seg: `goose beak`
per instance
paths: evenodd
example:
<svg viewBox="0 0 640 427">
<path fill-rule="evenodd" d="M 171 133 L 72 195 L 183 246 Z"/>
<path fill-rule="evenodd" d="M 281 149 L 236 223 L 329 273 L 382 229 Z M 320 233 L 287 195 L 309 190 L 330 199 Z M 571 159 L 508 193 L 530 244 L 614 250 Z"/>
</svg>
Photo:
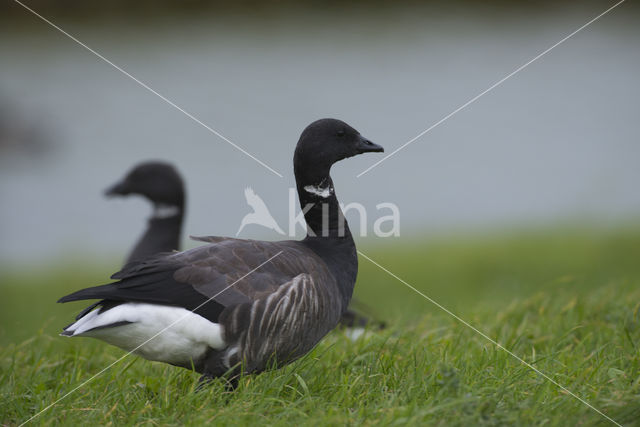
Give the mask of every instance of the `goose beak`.
<svg viewBox="0 0 640 427">
<path fill-rule="evenodd" d="M 121 195 L 126 195 L 130 193 L 130 192 L 127 187 L 127 183 L 124 181 L 120 182 L 119 182 L 105 190 L 105 195 L 109 197 L 111 197 Z"/>
<path fill-rule="evenodd" d="M 360 135 L 360 140 L 358 144 L 358 153 L 377 152 L 384 152 L 384 148 L 381 146 L 376 144 L 365 138 L 361 136 Z"/>
</svg>

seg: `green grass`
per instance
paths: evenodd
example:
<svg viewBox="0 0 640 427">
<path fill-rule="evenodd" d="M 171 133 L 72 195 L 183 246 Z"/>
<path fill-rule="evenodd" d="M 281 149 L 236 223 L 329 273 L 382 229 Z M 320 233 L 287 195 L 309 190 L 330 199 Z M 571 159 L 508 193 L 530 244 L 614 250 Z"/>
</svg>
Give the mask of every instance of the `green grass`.
<svg viewBox="0 0 640 427">
<path fill-rule="evenodd" d="M 373 331 L 353 342 L 342 331 L 334 331 L 306 357 L 282 369 L 244 378 L 232 394 L 218 381 L 202 392 L 195 393 L 198 374 L 130 356 L 35 419 L 36 424 L 188 424 L 317 424 L 547 425 L 606 425 L 610 422 L 362 258 L 357 295 L 390 325 L 385 331 Z M 510 236 L 444 240 L 390 247 L 362 247 L 366 254 L 622 424 L 640 425 L 640 230 L 612 232 L 529 232 Z M 12 425 L 21 423 L 123 355 L 123 351 L 89 339 L 63 339 L 56 334 L 84 304 L 54 305 L 56 298 L 73 289 L 104 282 L 111 269 L 104 265 L 79 271 L 69 265 L 26 273 L 4 272 L 2 279 L 2 308 L 0 312 L 0 424 Z"/>
</svg>

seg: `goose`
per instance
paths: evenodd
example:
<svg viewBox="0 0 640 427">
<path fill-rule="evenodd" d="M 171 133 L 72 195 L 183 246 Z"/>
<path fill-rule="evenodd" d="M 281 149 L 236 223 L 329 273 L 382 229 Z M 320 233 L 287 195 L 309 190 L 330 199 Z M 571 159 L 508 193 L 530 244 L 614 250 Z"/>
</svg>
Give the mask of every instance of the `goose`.
<svg viewBox="0 0 640 427">
<path fill-rule="evenodd" d="M 168 163 L 157 161 L 147 161 L 133 167 L 122 180 L 107 189 L 105 193 L 108 197 L 137 195 L 141 195 L 150 201 L 153 206 L 153 215 L 149 218 L 146 230 L 140 238 L 127 258 L 126 263 L 142 259 L 161 252 L 170 252 L 179 249 L 181 233 L 184 215 L 185 197 L 185 191 L 183 179 L 175 167 Z"/>
<path fill-rule="evenodd" d="M 148 257 L 155 254 L 180 250 L 181 232 L 184 220 L 186 192 L 183 178 L 175 166 L 167 162 L 161 161 L 145 161 L 134 166 L 120 181 L 108 188 L 105 192 L 106 197 L 124 197 L 132 195 L 139 195 L 144 197 L 153 204 L 153 215 L 149 218 L 146 231 L 141 236 L 126 259 L 125 264 Z M 265 203 L 249 186 L 245 191 L 245 198 L 254 211 L 244 217 L 236 236 L 241 232 L 244 226 L 256 222 L 281 234 L 285 234 L 278 225 L 271 215 Z M 358 328 L 357 334 L 366 327 L 372 324 L 377 328 L 382 329 L 386 326 L 384 322 L 374 321 L 360 313 L 373 311 L 358 301 L 352 300 L 353 306 L 363 306 L 358 309 L 348 309 L 341 318 L 340 325 L 349 328 Z"/>
<path fill-rule="evenodd" d="M 174 166 L 166 162 L 158 161 L 146 161 L 136 165 L 118 182 L 107 189 L 104 193 L 107 197 L 138 195 L 142 196 L 151 202 L 153 209 L 152 216 L 148 219 L 147 228 L 126 258 L 125 265 L 134 261 L 143 259 L 159 253 L 168 252 L 179 250 L 184 215 L 185 197 L 184 182 L 180 174 Z M 102 301 L 98 301 L 81 312 L 79 317 L 90 311 L 102 303 Z"/>
<path fill-rule="evenodd" d="M 332 165 L 340 160 L 364 153 L 384 151 L 382 147 L 373 143 L 341 120 L 322 119 L 312 123 L 304 129 L 295 148 L 293 164 L 297 190 L 307 226 L 307 235 L 304 239 L 272 242 L 224 237 L 204 237 L 194 238 L 206 244 L 183 252 L 166 253 L 130 263 L 111 277 L 117 282 L 80 290 L 59 299 L 59 303 L 96 299 L 102 300 L 95 308 L 83 311 L 73 323 L 64 328 L 62 336 L 96 338 L 153 361 L 159 361 L 193 370 L 201 374 L 201 382 L 220 377 L 236 379 L 242 374 L 258 373 L 270 368 L 283 366 L 305 355 L 330 331 L 335 328 L 350 302 L 358 271 L 358 260 L 355 244 L 338 202 L 330 172 Z"/>
</svg>

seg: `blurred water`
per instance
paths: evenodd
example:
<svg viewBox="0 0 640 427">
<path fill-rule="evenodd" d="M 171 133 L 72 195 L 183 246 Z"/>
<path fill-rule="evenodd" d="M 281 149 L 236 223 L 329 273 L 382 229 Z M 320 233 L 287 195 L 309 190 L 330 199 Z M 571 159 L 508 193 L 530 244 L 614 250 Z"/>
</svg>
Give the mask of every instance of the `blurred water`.
<svg viewBox="0 0 640 427">
<path fill-rule="evenodd" d="M 36 23 L 28 30 L 4 29 L 0 41 L 0 101 L 22 114 L 22 119 L 43 128 L 51 147 L 39 157 L 3 152 L 0 162 L 0 261 L 10 262 L 48 259 L 81 252 L 98 255 L 126 252 L 141 231 L 150 208 L 141 200 L 108 201 L 100 193 L 136 162 L 154 157 L 175 162 L 187 180 L 189 195 L 187 234 L 234 235 L 246 212 L 243 188 L 252 185 L 284 229 L 288 219 L 288 187 L 293 185 L 291 156 L 300 131 L 313 119 L 330 116 L 344 119 L 390 152 L 605 9 L 608 3 L 600 2 L 579 9 L 557 6 L 542 13 L 497 13 L 492 9 L 436 11 L 429 9 L 391 10 L 382 13 L 342 12 L 253 17 L 208 16 L 123 23 L 106 22 L 89 25 L 50 19 L 283 174 L 284 180 L 266 170 L 44 23 Z M 354 176 L 379 159 L 376 155 L 361 156 L 337 165 L 332 173 L 342 202 L 359 201 L 370 208 L 369 231 L 376 216 L 376 203 L 396 202 L 402 213 L 401 239 L 421 230 L 425 232 L 576 220 L 608 225 L 640 215 L 639 71 L 640 47 L 637 20 L 623 5 L 363 177 Z M 254 225 L 244 230 L 244 237 L 277 237 Z"/>
</svg>

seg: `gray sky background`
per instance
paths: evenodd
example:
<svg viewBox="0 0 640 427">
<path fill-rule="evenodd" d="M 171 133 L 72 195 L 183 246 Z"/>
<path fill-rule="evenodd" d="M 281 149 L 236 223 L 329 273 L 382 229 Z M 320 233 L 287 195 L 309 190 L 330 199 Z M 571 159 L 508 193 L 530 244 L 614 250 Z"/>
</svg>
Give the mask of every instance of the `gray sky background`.
<svg viewBox="0 0 640 427">
<path fill-rule="evenodd" d="M 188 215 L 185 230 L 188 234 L 234 235 L 248 210 L 243 191 L 249 185 L 264 199 L 282 227 L 287 227 L 288 188 L 293 186 L 292 152 L 300 132 L 309 122 L 322 117 L 342 118 L 390 152 L 604 10 L 611 3 L 597 2 L 581 7 L 551 8 L 539 13 L 513 11 L 497 13 L 492 8 L 467 10 L 400 9 L 376 13 L 304 13 L 256 18 L 208 15 L 138 22 L 103 21 L 89 25 L 48 16 L 59 25 L 283 174 L 278 178 L 42 22 L 35 22 L 25 31 L 13 27 L 0 30 L 0 104 L 6 141 L 35 138 L 43 149 L 3 148 L 0 160 L 0 263 L 55 258 L 82 253 L 124 254 L 142 230 L 150 208 L 141 200 L 105 200 L 101 192 L 139 160 L 168 159 L 179 167 L 188 184 Z M 577 222 L 608 226 L 640 217 L 640 120 L 640 32 L 635 15 L 624 4 L 360 179 L 355 176 L 381 157 L 372 154 L 336 164 L 333 174 L 338 195 L 344 203 L 357 201 L 370 208 L 369 231 L 376 219 L 376 203 L 393 202 L 401 209 L 402 233 L 397 243 L 416 234 Z M 248 226 L 241 237 L 278 238 L 257 226 Z"/>
</svg>

